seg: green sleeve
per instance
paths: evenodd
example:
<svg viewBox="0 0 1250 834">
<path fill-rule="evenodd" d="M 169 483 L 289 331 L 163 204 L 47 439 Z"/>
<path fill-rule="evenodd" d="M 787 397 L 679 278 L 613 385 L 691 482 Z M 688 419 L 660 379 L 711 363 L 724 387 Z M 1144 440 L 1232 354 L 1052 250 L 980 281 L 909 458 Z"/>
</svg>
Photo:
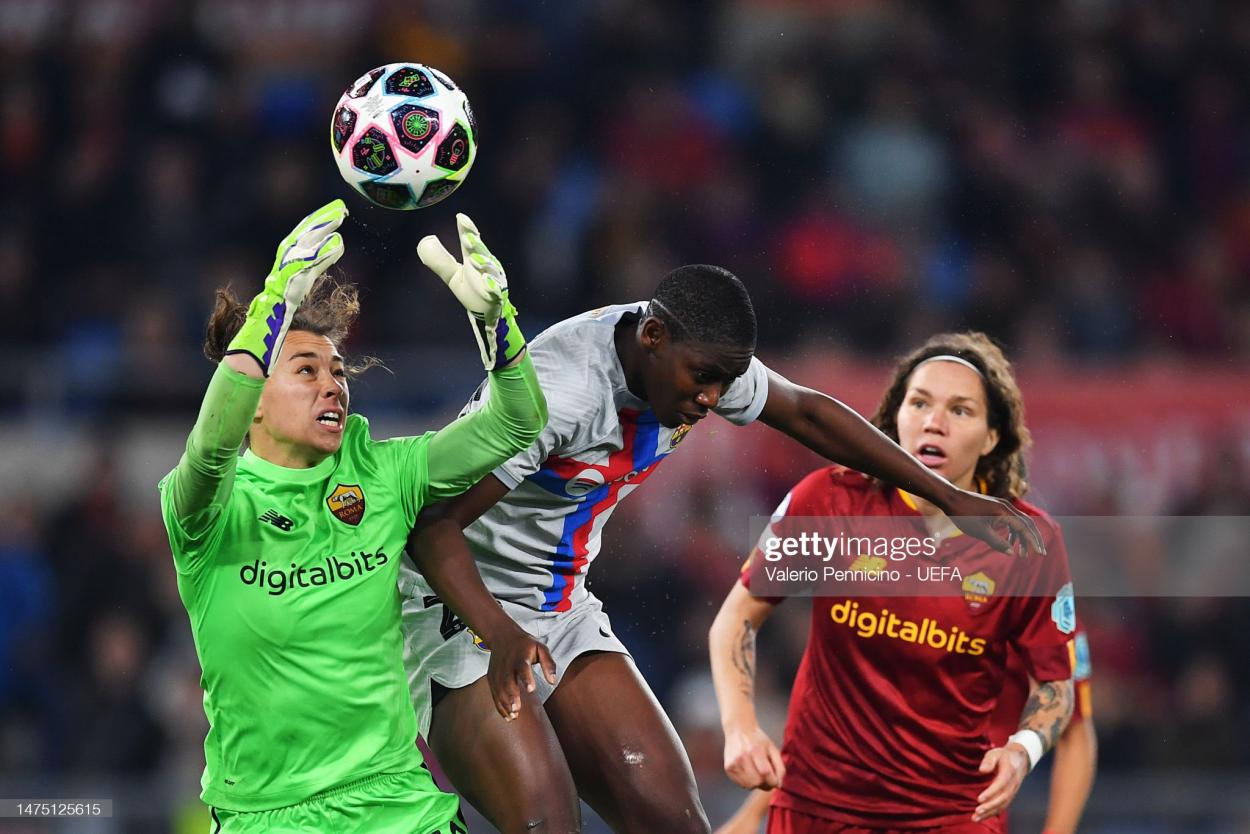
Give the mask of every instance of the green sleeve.
<svg viewBox="0 0 1250 834">
<path fill-rule="evenodd" d="M 519 364 L 489 373 L 490 395 L 484 407 L 461 417 L 433 435 L 428 445 L 428 470 L 427 501 L 435 501 L 462 493 L 498 466 L 533 443 L 546 425 L 548 416 L 546 403 L 530 358 L 527 354 Z"/>
<path fill-rule="evenodd" d="M 190 547 L 213 528 L 229 498 L 238 462 L 239 450 L 253 419 L 265 380 L 240 373 L 220 363 L 211 380 L 196 422 L 187 441 L 186 451 L 175 468 L 161 483 L 164 510 L 171 535 Z"/>
</svg>

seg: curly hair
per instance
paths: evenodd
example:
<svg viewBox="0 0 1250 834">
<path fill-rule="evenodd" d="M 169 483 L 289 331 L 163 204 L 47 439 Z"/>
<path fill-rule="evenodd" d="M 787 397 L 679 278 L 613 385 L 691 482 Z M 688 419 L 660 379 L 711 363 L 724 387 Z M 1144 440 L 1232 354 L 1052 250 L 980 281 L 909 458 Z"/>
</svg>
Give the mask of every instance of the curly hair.
<svg viewBox="0 0 1250 834">
<path fill-rule="evenodd" d="M 994 449 L 979 458 L 974 477 L 982 483 L 986 494 L 1009 499 L 1021 499 L 1028 489 L 1025 453 L 1033 443 L 1025 422 L 1023 400 L 1010 364 L 1000 348 L 984 333 L 969 331 L 936 335 L 898 361 L 891 382 L 870 422 L 898 443 L 897 413 L 902 404 L 911 375 L 922 362 L 935 356 L 950 355 L 966 360 L 980 371 L 987 400 L 987 424 L 998 433 L 998 442 Z"/>
<path fill-rule="evenodd" d="M 345 340 L 360 311 L 360 304 L 357 287 L 353 284 L 323 275 L 314 284 L 301 305 L 297 308 L 289 329 L 293 331 L 304 331 L 327 337 L 338 346 Z M 217 289 L 215 304 L 208 320 L 203 348 L 204 355 L 213 362 L 220 362 L 230 343 L 241 328 L 247 315 L 248 306 L 237 299 L 230 286 Z M 372 367 L 384 367 L 382 362 L 375 357 L 367 356 L 355 361 L 345 362 L 344 371 L 353 379 Z"/>
</svg>

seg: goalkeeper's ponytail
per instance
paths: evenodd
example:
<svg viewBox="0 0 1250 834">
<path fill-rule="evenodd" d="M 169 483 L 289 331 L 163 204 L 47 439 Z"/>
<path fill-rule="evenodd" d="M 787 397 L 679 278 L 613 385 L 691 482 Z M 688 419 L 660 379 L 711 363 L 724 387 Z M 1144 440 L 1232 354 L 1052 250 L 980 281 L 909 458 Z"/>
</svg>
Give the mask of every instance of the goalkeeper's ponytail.
<svg viewBox="0 0 1250 834">
<path fill-rule="evenodd" d="M 231 287 L 227 285 L 216 290 L 214 307 L 208 320 L 204 342 L 202 348 L 204 354 L 211 362 L 218 363 L 225 356 L 227 347 L 241 328 L 246 317 L 247 307 L 235 296 Z"/>
</svg>

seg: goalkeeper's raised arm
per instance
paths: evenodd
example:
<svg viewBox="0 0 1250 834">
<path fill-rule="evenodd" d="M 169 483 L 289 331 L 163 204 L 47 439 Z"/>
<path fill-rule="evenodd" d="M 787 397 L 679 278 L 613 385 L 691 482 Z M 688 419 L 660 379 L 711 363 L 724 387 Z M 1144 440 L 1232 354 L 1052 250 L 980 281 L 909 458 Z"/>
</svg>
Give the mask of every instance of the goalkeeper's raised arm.
<svg viewBox="0 0 1250 834">
<path fill-rule="evenodd" d="M 547 407 L 533 367 L 526 353 L 526 342 L 516 322 L 516 310 L 510 300 L 506 275 L 501 263 L 488 251 L 475 225 L 465 214 L 457 214 L 457 225 L 462 261 L 457 261 L 432 234 L 422 239 L 417 247 L 421 260 L 440 277 L 466 309 L 485 369 L 489 372 L 490 396 L 484 408 L 466 415 L 438 432 L 430 441 L 428 499 L 437 500 L 459 494 L 509 458 L 532 444 L 547 423 Z"/>
<path fill-rule="evenodd" d="M 189 538 L 196 539 L 210 528 L 228 499 L 240 448 L 251 427 L 271 365 L 275 364 L 297 312 L 316 280 L 343 255 L 343 240 L 336 231 L 349 213 L 342 200 L 336 200 L 305 217 L 279 245 L 270 273 L 244 314 L 227 290 L 219 291 L 218 304 L 210 323 L 205 352 L 221 362 L 211 381 L 182 459 L 166 483 L 175 519 Z"/>
</svg>

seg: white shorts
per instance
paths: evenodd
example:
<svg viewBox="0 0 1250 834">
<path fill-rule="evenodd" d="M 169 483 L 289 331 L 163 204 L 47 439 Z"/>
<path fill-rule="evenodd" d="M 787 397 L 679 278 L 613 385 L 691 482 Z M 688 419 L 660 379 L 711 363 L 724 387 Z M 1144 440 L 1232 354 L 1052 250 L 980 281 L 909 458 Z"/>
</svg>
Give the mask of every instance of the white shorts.
<svg viewBox="0 0 1250 834">
<path fill-rule="evenodd" d="M 431 680 L 448 689 L 462 688 L 487 675 L 490 648 L 446 607 L 417 572 L 405 570 L 400 574 L 406 673 L 421 735 L 427 738 L 432 714 Z M 523 629 L 547 646 L 556 665 L 557 683 L 553 686 L 547 682 L 538 667 L 534 668 L 535 693 L 544 703 L 558 685 L 569 665 L 579 656 L 590 651 L 604 651 L 629 655 L 628 650 L 614 634 L 601 602 L 590 593 L 584 600 L 566 612 L 543 612 L 507 601 L 499 601 L 506 613 Z"/>
</svg>

